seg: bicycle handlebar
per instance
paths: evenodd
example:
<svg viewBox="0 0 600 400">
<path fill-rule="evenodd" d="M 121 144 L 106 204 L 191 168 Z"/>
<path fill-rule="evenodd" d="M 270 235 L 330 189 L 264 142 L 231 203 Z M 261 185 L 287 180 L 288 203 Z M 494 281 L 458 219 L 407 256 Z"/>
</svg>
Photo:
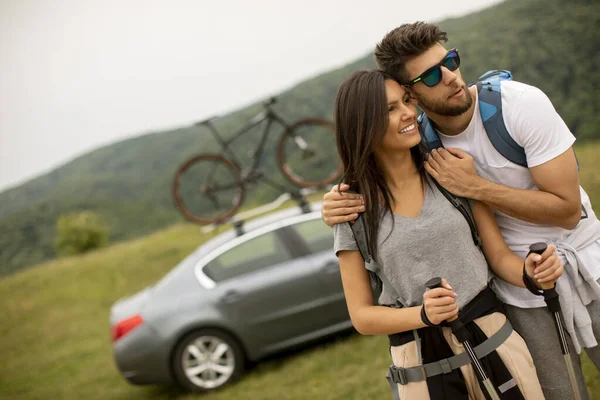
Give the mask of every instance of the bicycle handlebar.
<svg viewBox="0 0 600 400">
<path fill-rule="evenodd" d="M 194 125 L 198 126 L 205 125 L 216 119 L 220 118 L 220 116 L 216 115 L 214 115 L 204 120 L 194 123 Z M 274 96 L 263 102 L 263 106 L 267 108 L 268 107 L 276 103 L 278 98 Z"/>
</svg>

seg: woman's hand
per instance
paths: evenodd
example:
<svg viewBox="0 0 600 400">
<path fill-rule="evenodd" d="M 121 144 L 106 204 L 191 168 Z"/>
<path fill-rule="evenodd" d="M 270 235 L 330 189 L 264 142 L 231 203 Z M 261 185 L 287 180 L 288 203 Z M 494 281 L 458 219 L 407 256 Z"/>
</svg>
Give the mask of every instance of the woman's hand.
<svg viewBox="0 0 600 400">
<path fill-rule="evenodd" d="M 435 325 L 438 325 L 447 320 L 454 319 L 458 314 L 459 310 L 456 301 L 456 293 L 453 292 L 452 288 L 445 279 L 442 279 L 442 287 L 429 290 L 424 293 L 423 298 L 423 307 L 430 322 Z"/>
<path fill-rule="evenodd" d="M 549 245 L 542 255 L 532 253 L 525 259 L 525 269 L 528 276 L 532 278 L 535 285 L 541 288 L 547 288 L 552 286 L 562 274 L 565 268 L 556 253 L 556 249 L 554 245 Z"/>
</svg>

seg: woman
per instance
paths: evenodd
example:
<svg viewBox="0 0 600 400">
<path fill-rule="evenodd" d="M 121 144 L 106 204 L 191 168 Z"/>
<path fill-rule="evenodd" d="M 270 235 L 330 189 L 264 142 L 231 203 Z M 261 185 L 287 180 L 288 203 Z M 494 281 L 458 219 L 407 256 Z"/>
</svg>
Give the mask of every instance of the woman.
<svg viewBox="0 0 600 400">
<path fill-rule="evenodd" d="M 348 224 L 336 224 L 334 249 L 339 259 L 343 285 L 350 316 L 356 329 L 364 335 L 389 334 L 393 364 L 401 369 L 439 360 L 465 351 L 447 326 L 440 329 L 439 324 L 456 318 L 461 309 L 461 318 L 473 338 L 480 342 L 496 333 L 507 321 L 496 305 L 470 321 L 463 321 L 485 297 L 487 303 L 497 301 L 487 285 L 494 276 L 523 288 L 523 262 L 505 244 L 489 208 L 481 203 L 473 203 L 473 216 L 483 244 L 483 254 L 473 242 L 468 224 L 462 214 L 444 197 L 424 171 L 426 153 L 421 144 L 416 109 L 404 87 L 380 71 L 358 71 L 340 85 L 335 105 L 336 135 L 339 153 L 345 167 L 343 180 L 365 197 L 365 213 L 370 251 L 393 288 L 383 286 L 378 302 L 389 307 L 374 305 L 369 275 Z M 507 380 L 501 390 L 503 399 L 542 399 L 543 395 L 528 351 L 522 338 L 515 331 L 488 356 L 483 358 L 495 383 L 504 376 Z M 485 399 L 470 364 L 423 381 L 411 382 L 391 387 L 399 391 L 401 399 L 468 398 Z M 525 262 L 527 273 L 537 284 L 553 282 L 562 274 L 562 265 L 554 253 L 554 248 L 550 245 L 543 255 L 530 255 Z M 444 278 L 442 287 L 426 291 L 424 283 L 436 275 Z M 401 308 L 394 308 L 395 301 L 401 302 Z"/>
</svg>

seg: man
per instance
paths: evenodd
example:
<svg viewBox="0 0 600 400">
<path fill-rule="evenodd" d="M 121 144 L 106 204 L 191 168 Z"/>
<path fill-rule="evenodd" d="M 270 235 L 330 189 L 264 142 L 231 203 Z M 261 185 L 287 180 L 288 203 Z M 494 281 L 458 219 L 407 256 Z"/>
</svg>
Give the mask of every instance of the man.
<svg viewBox="0 0 600 400">
<path fill-rule="evenodd" d="M 485 202 L 493 209 L 506 242 L 513 251 L 524 258 L 530 244 L 540 241 L 554 241 L 565 265 L 565 272 L 558 285 L 567 329 L 571 335 L 570 347 L 578 352 L 571 352 L 583 399 L 587 397 L 578 353 L 583 346 L 595 365 L 600 368 L 600 351 L 595 338 L 600 338 L 600 286 L 597 282 L 600 277 L 600 224 L 592 210 L 589 198 L 579 185 L 577 162 L 572 147 L 575 139 L 544 93 L 535 87 L 512 81 L 502 81 L 501 87 L 504 122 L 511 136 L 525 151 L 528 168 L 510 162 L 494 148 L 486 134 L 478 106 L 476 87 L 467 87 L 456 64 L 444 62 L 450 54 L 441 43 L 448 39 L 437 25 L 418 22 L 400 26 L 389 33 L 376 47 L 375 56 L 379 67 L 404 85 L 435 127 L 445 148 L 432 152 L 425 166 L 428 173 L 453 194 Z M 515 328 L 525 339 L 532 355 L 546 399 L 571 399 L 571 389 L 553 321 L 542 298 L 495 278 L 493 288 L 506 305 L 507 312 Z M 323 218 L 328 225 L 354 220 L 361 211 L 362 200 L 359 195 L 339 193 L 336 187 L 324 197 Z M 348 185 L 342 185 L 342 191 L 348 189 Z M 588 280 L 579 282 L 582 275 Z"/>
</svg>

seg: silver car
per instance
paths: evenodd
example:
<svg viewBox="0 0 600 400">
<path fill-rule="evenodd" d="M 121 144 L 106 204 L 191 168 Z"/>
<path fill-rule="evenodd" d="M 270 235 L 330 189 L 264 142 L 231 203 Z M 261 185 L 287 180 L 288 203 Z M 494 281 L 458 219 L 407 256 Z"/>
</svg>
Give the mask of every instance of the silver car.
<svg viewBox="0 0 600 400">
<path fill-rule="evenodd" d="M 268 355 L 351 327 L 340 278 L 339 263 L 333 252 L 333 232 L 321 219 L 320 204 L 312 204 L 310 212 L 303 213 L 300 208 L 290 208 L 247 223 L 242 227 L 243 231 L 232 229 L 208 241 L 182 261 L 157 284 L 114 304 L 110 314 L 115 362 L 124 377 L 133 384 L 158 384 L 174 382 L 191 391 L 207 391 L 218 388 L 238 378 L 248 360 L 258 360 Z"/>
</svg>

